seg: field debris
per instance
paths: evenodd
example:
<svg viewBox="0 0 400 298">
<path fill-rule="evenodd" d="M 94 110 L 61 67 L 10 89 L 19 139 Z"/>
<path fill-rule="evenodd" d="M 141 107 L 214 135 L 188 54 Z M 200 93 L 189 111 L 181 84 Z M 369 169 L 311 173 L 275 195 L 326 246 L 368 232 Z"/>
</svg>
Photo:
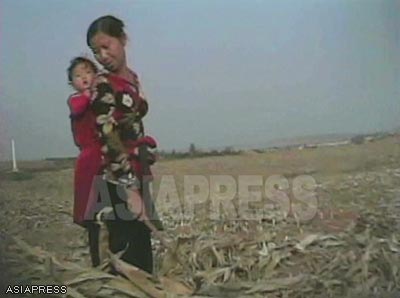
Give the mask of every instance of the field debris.
<svg viewBox="0 0 400 298">
<path fill-rule="evenodd" d="M 0 180 L 0 266 L 5 269 L 0 275 L 9 284 L 62 284 L 68 286 L 68 294 L 63 297 L 79 298 L 110 297 L 134 298 L 163 297 L 235 297 L 302 298 L 308 297 L 399 298 L 400 292 L 400 145 L 392 140 L 383 140 L 364 144 L 303 150 L 290 156 L 290 163 L 285 162 L 288 152 L 280 151 L 226 157 L 214 171 L 246 172 L 241 165 L 250 166 L 257 173 L 268 167 L 270 174 L 281 173 L 290 179 L 310 168 L 317 183 L 318 211 L 313 219 L 306 222 L 298 221 L 294 216 L 270 209 L 257 221 L 231 220 L 226 216 L 214 221 L 200 210 L 190 222 L 175 218 L 174 210 L 163 209 L 162 202 L 157 202 L 166 230 L 164 235 L 170 242 L 167 248 L 154 238 L 155 273 L 150 275 L 120 260 L 119 255 L 110 255 L 107 262 L 97 269 L 90 268 L 86 232 L 72 223 L 72 170 L 34 172 L 32 179 L 18 181 L 10 179 Z M 202 169 L 211 175 L 215 159 L 197 159 L 161 162 L 159 172 L 173 175 L 189 169 Z M 119 272 L 119 276 L 108 273 L 111 265 Z"/>
<path fill-rule="evenodd" d="M 213 236 L 198 230 L 193 230 L 189 238 L 176 235 L 174 248 L 169 248 L 156 257 L 160 263 L 157 276 L 150 275 L 122 261 L 114 254 L 109 261 L 124 278 L 96 269 L 80 266 L 74 263 L 60 260 L 38 247 L 33 247 L 15 236 L 5 236 L 9 241 L 8 255 L 30 263 L 30 269 L 24 273 L 25 278 L 36 279 L 37 273 L 52 280 L 68 286 L 68 297 L 105 297 L 113 294 L 119 297 L 176 297 L 189 297 L 193 295 L 213 297 L 264 297 L 267 293 L 269 297 L 337 297 L 348 294 L 348 288 L 357 293 L 372 293 L 378 295 L 385 293 L 394 293 L 400 289 L 400 234 L 398 229 L 392 229 L 396 224 L 393 216 L 387 217 L 388 210 L 382 208 L 376 212 L 366 211 L 361 213 L 358 219 L 344 231 L 335 234 L 305 233 L 296 236 L 280 237 L 291 223 L 273 225 L 260 222 L 258 230 L 246 231 L 240 230 L 244 222 L 222 223 L 225 228 Z M 182 262 L 173 261 L 176 254 Z"/>
</svg>

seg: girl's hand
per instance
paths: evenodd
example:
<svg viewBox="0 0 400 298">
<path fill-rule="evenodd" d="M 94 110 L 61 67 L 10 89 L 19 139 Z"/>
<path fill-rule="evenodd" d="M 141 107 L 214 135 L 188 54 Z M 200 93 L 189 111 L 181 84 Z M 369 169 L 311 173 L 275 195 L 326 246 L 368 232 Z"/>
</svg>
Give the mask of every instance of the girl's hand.
<svg viewBox="0 0 400 298">
<path fill-rule="evenodd" d="M 138 190 L 134 190 L 128 189 L 126 191 L 128 195 L 127 202 L 128 209 L 137 216 L 137 220 L 142 221 L 148 220 L 146 211 L 144 203 Z"/>
</svg>

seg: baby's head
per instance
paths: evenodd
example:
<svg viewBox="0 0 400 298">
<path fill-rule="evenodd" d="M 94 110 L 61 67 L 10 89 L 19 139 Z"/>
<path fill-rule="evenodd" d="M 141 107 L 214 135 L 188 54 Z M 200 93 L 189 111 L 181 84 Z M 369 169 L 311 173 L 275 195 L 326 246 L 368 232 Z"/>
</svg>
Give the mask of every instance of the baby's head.
<svg viewBox="0 0 400 298">
<path fill-rule="evenodd" d="M 93 82 L 97 72 L 97 68 L 95 64 L 89 59 L 84 57 L 77 57 L 71 60 L 70 65 L 67 70 L 69 83 L 73 86 L 73 88 L 79 92 L 83 92 L 91 88 Z"/>
</svg>

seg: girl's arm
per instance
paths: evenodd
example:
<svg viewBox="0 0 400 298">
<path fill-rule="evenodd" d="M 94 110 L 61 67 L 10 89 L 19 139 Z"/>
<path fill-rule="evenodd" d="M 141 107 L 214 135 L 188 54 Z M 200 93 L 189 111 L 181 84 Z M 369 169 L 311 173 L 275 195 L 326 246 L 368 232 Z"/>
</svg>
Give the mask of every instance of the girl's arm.
<svg viewBox="0 0 400 298">
<path fill-rule="evenodd" d="M 137 76 L 136 75 L 136 80 L 138 93 L 140 101 L 139 113 L 140 113 L 142 118 L 147 114 L 148 110 L 148 103 L 147 98 L 144 93 L 142 86 Z"/>
</svg>

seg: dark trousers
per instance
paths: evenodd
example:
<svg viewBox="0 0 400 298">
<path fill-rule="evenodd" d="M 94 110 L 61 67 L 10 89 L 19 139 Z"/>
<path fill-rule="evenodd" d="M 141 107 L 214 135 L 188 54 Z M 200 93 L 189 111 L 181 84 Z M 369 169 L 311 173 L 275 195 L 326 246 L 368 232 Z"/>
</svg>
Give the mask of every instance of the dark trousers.
<svg viewBox="0 0 400 298">
<path fill-rule="evenodd" d="M 92 264 L 93 267 L 96 267 L 100 265 L 99 246 L 99 236 L 100 226 L 97 224 L 93 222 L 87 222 L 86 225 L 86 229 L 88 233 L 89 250 Z"/>
<path fill-rule="evenodd" d="M 153 266 L 153 262 L 151 242 L 151 232 L 143 223 L 135 219 L 120 218 L 117 212 L 114 212 L 114 218 L 105 221 L 109 234 L 109 248 L 112 253 L 116 253 L 125 250 L 125 252 L 121 258 L 124 261 L 152 274 Z M 99 225 L 90 221 L 87 225 L 89 244 L 89 249 L 93 267 L 100 265 L 99 250 Z M 107 186 L 111 198 L 111 202 L 115 211 L 115 206 L 118 205 L 125 204 L 126 198 L 120 198 L 117 194 L 117 186 L 108 182 Z"/>
<path fill-rule="evenodd" d="M 116 253 L 125 249 L 126 249 L 125 253 L 122 256 L 122 260 L 152 274 L 153 264 L 151 242 L 150 231 L 143 223 L 135 220 L 135 221 L 107 221 L 107 227 L 109 231 L 109 246 L 111 252 Z"/>
</svg>

